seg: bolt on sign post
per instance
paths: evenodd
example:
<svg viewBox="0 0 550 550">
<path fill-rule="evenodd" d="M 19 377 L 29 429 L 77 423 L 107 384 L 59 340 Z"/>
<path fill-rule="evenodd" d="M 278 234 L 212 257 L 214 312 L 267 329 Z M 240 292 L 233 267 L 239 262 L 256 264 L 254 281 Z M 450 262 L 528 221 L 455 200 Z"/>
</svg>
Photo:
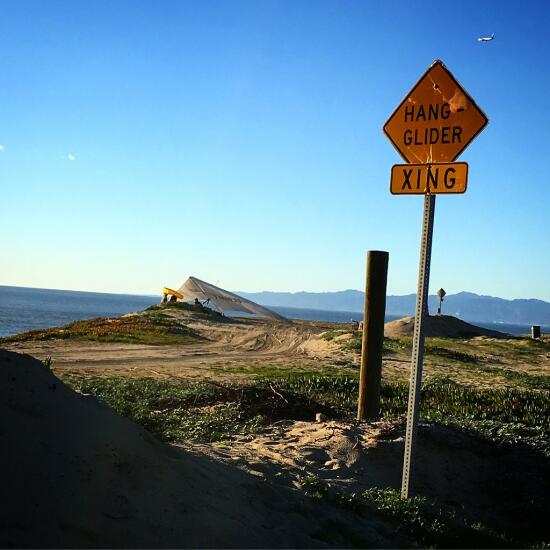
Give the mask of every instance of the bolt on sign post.
<svg viewBox="0 0 550 550">
<path fill-rule="evenodd" d="M 363 324 L 361 361 L 357 420 L 361 421 L 378 418 L 380 411 L 380 394 L 383 344 L 388 262 L 389 256 L 388 252 L 382 251 L 369 251 L 367 255 L 367 269 Z"/>
<path fill-rule="evenodd" d="M 411 369 L 401 495 L 405 498 L 409 496 L 415 441 L 419 416 L 420 394 L 424 348 L 424 320 L 427 315 L 427 303 L 436 194 L 465 193 L 467 186 L 468 164 L 453 162 L 488 123 L 488 118 L 440 60 L 436 60 L 428 69 L 399 105 L 382 129 L 407 164 L 392 167 L 390 190 L 392 194 L 423 194 L 424 198 L 418 284 L 412 352 Z"/>
</svg>

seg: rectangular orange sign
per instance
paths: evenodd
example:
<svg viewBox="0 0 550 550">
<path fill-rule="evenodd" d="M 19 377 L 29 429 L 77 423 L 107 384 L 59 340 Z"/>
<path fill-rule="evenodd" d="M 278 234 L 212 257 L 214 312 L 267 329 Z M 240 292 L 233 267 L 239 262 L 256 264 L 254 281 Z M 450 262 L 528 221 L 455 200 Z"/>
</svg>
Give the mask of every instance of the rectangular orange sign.
<svg viewBox="0 0 550 550">
<path fill-rule="evenodd" d="M 392 194 L 415 194 L 419 195 L 427 193 L 428 191 L 432 194 L 455 194 L 464 193 L 467 187 L 468 165 L 462 161 L 457 163 L 415 164 L 393 165 L 391 173 L 391 177 L 390 190 Z"/>
</svg>

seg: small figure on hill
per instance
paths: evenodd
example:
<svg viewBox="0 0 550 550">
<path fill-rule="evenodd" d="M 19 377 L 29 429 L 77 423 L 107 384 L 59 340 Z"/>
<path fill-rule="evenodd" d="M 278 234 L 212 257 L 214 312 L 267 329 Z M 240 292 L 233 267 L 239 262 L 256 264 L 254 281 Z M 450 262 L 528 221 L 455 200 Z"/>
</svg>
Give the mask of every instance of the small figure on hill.
<svg viewBox="0 0 550 550">
<path fill-rule="evenodd" d="M 205 312 L 205 309 L 203 305 L 198 299 L 199 298 L 195 298 L 194 303 L 194 309 L 197 311 L 201 312 Z"/>
</svg>

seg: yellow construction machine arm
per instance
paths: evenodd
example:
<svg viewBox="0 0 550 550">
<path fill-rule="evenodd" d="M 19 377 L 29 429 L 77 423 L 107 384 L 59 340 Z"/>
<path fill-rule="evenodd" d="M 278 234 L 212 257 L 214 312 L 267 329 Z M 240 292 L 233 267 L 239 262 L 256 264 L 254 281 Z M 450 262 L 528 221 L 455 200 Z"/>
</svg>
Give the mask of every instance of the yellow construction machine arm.
<svg viewBox="0 0 550 550">
<path fill-rule="evenodd" d="M 164 296 L 168 295 L 172 295 L 179 299 L 183 299 L 183 295 L 176 291 L 167 287 L 164 287 L 162 291 Z"/>
</svg>

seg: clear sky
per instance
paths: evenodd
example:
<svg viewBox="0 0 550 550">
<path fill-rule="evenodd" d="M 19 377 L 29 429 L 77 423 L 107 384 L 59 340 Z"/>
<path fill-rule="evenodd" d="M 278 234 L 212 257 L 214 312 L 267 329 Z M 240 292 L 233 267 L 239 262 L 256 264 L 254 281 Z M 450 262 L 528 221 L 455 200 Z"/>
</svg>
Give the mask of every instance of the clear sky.
<svg viewBox="0 0 550 550">
<path fill-rule="evenodd" d="M 442 287 L 450 294 L 463 290 L 509 298 L 539 298 L 550 301 L 550 114 L 548 109 L 550 82 L 550 2 L 484 1 L 439 2 L 322 0 L 178 1 L 31 1 L 0 1 L 0 181 L 3 191 L 0 203 L 1 255 L 0 284 L 52 288 L 156 294 L 164 285 L 177 288 L 190 274 L 232 290 L 325 291 L 364 287 L 365 255 L 371 248 L 390 251 L 388 293 L 401 294 L 416 292 L 422 197 L 389 195 L 390 168 L 402 161 L 380 128 L 430 63 L 440 57 L 489 117 L 489 125 L 460 157 L 471 166 L 467 194 L 437 198 L 430 292 Z M 496 33 L 495 41 L 483 44 L 476 37 Z"/>
</svg>

